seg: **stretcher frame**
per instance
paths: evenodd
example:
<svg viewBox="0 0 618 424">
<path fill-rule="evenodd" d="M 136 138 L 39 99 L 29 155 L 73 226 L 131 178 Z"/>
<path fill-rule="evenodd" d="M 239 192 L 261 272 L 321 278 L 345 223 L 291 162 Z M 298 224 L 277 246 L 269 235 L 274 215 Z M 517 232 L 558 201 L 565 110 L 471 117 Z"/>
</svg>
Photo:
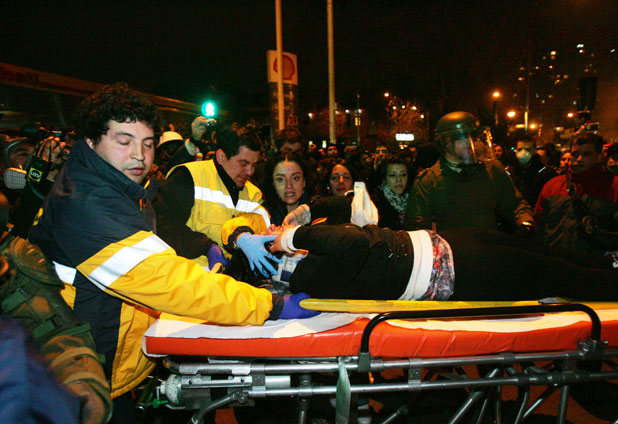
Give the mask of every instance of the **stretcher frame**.
<svg viewBox="0 0 618 424">
<path fill-rule="evenodd" d="M 455 424 L 472 415 L 474 422 L 480 423 L 487 414 L 493 413 L 494 422 L 503 423 L 500 394 L 503 386 L 517 386 L 517 413 L 513 422 L 517 424 L 523 422 L 558 389 L 561 393 L 556 413 L 556 423 L 565 423 L 571 384 L 618 379 L 618 348 L 609 346 L 601 338 L 601 321 L 594 310 L 583 304 L 549 305 L 391 312 L 376 315 L 364 328 L 358 353 L 352 356 L 263 358 L 166 356 L 163 362 L 170 375 L 156 387 L 156 398 L 159 402 L 168 400 L 166 407 L 195 410 L 190 422 L 200 424 L 207 413 L 219 408 L 234 406 L 252 406 L 256 400 L 272 397 L 295 397 L 298 402 L 298 424 L 309 423 L 310 400 L 317 396 L 334 396 L 336 400 L 335 418 L 332 422 L 340 423 L 357 422 L 356 401 L 373 393 L 406 392 L 415 393 L 428 390 L 468 389 L 469 395 L 447 422 Z M 380 324 L 391 319 L 417 319 L 463 317 L 491 317 L 568 312 L 579 311 L 587 314 L 591 321 L 590 336 L 579 341 L 575 348 L 556 351 L 512 352 L 446 357 L 432 357 L 386 358 L 372 355 L 370 348 L 371 336 Z M 358 384 L 350 382 L 350 375 L 366 376 L 393 369 L 403 370 L 407 377 L 402 381 Z M 402 405 L 381 422 L 391 423 L 401 416 L 413 413 L 408 405 Z M 333 374 L 333 384 L 315 384 L 314 377 L 318 374 Z M 543 393 L 532 401 L 530 392 L 531 386 L 545 386 Z M 603 369 L 589 370 L 583 363 L 604 363 Z M 463 369 L 469 366 L 483 370 L 484 375 L 475 375 Z M 225 393 L 215 397 L 215 392 Z"/>
</svg>

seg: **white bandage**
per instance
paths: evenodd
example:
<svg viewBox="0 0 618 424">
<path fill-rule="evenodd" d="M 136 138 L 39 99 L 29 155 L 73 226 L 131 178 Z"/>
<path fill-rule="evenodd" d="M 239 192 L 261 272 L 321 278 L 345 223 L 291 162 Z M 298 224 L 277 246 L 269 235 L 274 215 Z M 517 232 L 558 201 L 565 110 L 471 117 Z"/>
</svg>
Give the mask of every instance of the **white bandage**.
<svg viewBox="0 0 618 424">
<path fill-rule="evenodd" d="M 298 249 L 294 247 L 293 242 L 293 238 L 296 231 L 300 226 L 288 226 L 281 234 L 281 246 L 284 251 L 289 254 L 294 254 Z"/>
</svg>

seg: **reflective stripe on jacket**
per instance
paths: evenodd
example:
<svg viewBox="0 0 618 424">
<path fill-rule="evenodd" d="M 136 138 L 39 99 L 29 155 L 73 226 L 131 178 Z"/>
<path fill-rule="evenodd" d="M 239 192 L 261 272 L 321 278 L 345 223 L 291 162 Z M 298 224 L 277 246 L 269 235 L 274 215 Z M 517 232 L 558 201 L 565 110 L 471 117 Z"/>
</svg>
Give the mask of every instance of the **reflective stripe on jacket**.
<svg viewBox="0 0 618 424">
<path fill-rule="evenodd" d="M 160 311 L 223 324 L 262 324 L 269 316 L 272 306 L 272 295 L 266 289 L 258 289 L 221 274 L 208 274 L 198 263 L 176 255 L 175 251 L 152 232 L 152 226 L 143 218 L 139 200 L 145 198 L 145 190 L 104 161 L 81 140 L 74 147 L 43 207 L 43 212 L 32 230 L 30 238 L 55 264 L 56 271 L 63 282 L 74 287 L 74 299 L 68 299 L 77 317 L 90 324 L 98 351 L 106 356 L 105 375 L 111 379 L 112 397 L 117 397 L 137 386 L 149 373 L 155 365 L 142 353 L 141 340 L 144 332 L 154 321 Z"/>
<path fill-rule="evenodd" d="M 185 166 L 190 172 L 194 182 L 194 205 L 186 225 L 192 230 L 201 232 L 214 241 L 221 247 L 228 243 L 227 237 L 237 228 L 241 226 L 250 226 L 256 233 L 260 233 L 270 226 L 270 217 L 265 208 L 261 205 L 263 200 L 261 190 L 249 181 L 245 186 L 239 193 L 239 197 L 235 206 L 232 197 L 219 176 L 213 160 L 186 163 L 178 166 Z M 194 260 L 203 265 L 207 265 L 208 261 L 204 255 Z"/>
</svg>

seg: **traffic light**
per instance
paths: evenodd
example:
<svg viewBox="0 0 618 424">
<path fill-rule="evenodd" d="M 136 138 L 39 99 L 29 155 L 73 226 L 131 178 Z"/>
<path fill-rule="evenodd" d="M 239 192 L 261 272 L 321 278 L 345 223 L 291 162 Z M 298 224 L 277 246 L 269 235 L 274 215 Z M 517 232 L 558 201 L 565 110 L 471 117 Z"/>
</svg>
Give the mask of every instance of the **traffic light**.
<svg viewBox="0 0 618 424">
<path fill-rule="evenodd" d="M 214 102 L 210 101 L 207 101 L 202 104 L 201 112 L 202 110 L 202 115 L 208 118 L 215 118 L 216 116 L 216 106 Z"/>
</svg>

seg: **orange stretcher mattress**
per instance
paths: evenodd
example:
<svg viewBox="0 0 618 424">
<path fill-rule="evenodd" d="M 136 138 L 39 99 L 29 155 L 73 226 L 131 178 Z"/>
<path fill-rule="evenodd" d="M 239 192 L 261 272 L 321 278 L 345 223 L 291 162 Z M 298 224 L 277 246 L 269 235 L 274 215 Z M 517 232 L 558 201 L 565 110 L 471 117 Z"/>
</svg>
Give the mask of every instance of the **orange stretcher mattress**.
<svg viewBox="0 0 618 424">
<path fill-rule="evenodd" d="M 369 344 L 371 355 L 375 357 L 448 357 L 490 354 L 502 352 L 532 352 L 572 350 L 577 348 L 577 342 L 586 340 L 590 336 L 591 324 L 588 315 L 578 312 L 539 314 L 522 317 L 505 318 L 408 320 L 397 322 L 386 321 L 377 326 L 372 333 Z M 251 337 L 252 332 L 261 327 L 244 326 L 242 338 L 221 338 L 211 335 L 211 329 L 218 326 L 181 322 L 175 327 L 177 318 L 167 319 L 162 317 L 145 333 L 143 346 L 145 353 L 155 355 L 189 355 L 231 357 L 289 357 L 296 358 L 350 356 L 358 355 L 363 331 L 369 320 L 367 316 L 353 316 L 348 322 L 335 328 L 288 337 L 275 335 L 270 337 Z M 609 347 L 618 346 L 618 304 L 615 309 L 596 310 L 602 323 L 601 339 L 607 341 Z M 308 320 L 290 320 L 287 325 L 303 325 Z M 325 313 L 309 320 L 325 319 Z"/>
</svg>

